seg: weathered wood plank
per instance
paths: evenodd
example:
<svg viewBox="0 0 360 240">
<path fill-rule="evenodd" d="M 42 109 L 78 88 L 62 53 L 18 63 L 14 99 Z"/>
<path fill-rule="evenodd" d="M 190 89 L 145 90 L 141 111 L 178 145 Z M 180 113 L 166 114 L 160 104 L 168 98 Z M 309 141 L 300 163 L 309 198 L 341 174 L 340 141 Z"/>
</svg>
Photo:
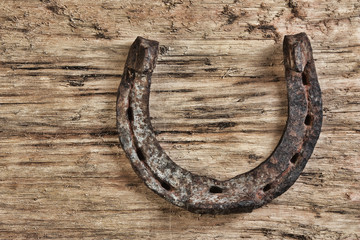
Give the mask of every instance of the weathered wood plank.
<svg viewBox="0 0 360 240">
<path fill-rule="evenodd" d="M 255 1 L 181 0 L 129 1 L 105 0 L 101 1 L 65 0 L 1 0 L 0 5 L 0 197 L 0 239 L 80 239 L 236 239 L 243 238 L 266 239 L 360 239 L 360 163 L 359 159 L 360 131 L 360 87 L 359 83 L 360 71 L 360 6 L 358 1 Z M 194 215 L 171 205 L 148 190 L 135 174 L 119 146 L 115 125 L 115 111 L 116 91 L 130 44 L 139 35 L 160 41 L 161 53 L 153 80 L 150 104 L 152 123 L 162 146 L 176 163 L 196 173 L 226 179 L 255 167 L 271 153 L 281 136 L 287 118 L 287 103 L 282 58 L 282 40 L 284 35 L 297 33 L 304 31 L 310 36 L 324 102 L 324 119 L 323 130 L 313 155 L 300 178 L 291 189 L 268 205 L 251 213 L 222 216 Z"/>
</svg>

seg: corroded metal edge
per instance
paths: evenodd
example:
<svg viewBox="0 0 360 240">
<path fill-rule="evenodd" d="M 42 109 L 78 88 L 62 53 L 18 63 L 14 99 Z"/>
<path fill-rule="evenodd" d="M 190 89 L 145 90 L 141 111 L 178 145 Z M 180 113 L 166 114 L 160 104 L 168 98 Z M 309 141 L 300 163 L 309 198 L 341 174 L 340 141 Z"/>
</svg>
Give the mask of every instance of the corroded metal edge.
<svg viewBox="0 0 360 240">
<path fill-rule="evenodd" d="M 130 48 L 123 75 L 118 91 L 117 106 L 117 126 L 120 142 L 135 171 L 150 189 L 175 205 L 196 213 L 227 214 L 237 212 L 248 212 L 267 203 L 287 190 L 296 180 L 304 168 L 313 151 L 321 130 L 322 120 L 322 107 L 321 92 L 316 73 L 310 42 L 305 33 L 285 36 L 283 46 L 284 54 L 285 74 L 288 92 L 288 118 L 282 138 L 272 154 L 258 166 L 250 171 L 224 181 L 194 174 L 180 167 L 167 156 L 156 139 L 151 124 L 149 114 L 149 101 L 151 78 L 152 73 L 155 67 L 158 54 L 158 42 L 138 37 Z"/>
</svg>

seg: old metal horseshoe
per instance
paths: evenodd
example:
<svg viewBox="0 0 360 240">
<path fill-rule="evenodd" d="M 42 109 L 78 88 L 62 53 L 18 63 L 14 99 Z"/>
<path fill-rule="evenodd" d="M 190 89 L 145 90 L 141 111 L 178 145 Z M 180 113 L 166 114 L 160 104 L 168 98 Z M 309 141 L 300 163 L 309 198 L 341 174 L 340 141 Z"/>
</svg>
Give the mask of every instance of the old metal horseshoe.
<svg viewBox="0 0 360 240">
<path fill-rule="evenodd" d="M 285 36 L 283 45 L 285 72 L 288 94 L 288 119 L 281 139 L 274 151 L 265 161 L 250 171 L 224 181 L 194 174 L 182 168 L 172 161 L 163 150 L 157 140 L 153 131 L 149 116 L 149 101 L 151 78 L 155 66 L 158 53 L 158 42 L 138 37 L 130 48 L 123 75 L 118 91 L 117 106 L 117 126 L 120 142 L 127 156 L 130 160 L 133 168 L 151 190 L 175 205 L 196 213 L 204 213 L 223 214 L 237 212 L 248 212 L 265 204 L 285 192 L 296 180 L 304 168 L 313 151 L 321 130 L 322 120 L 322 107 L 321 92 L 316 73 L 310 42 L 305 33 Z"/>
</svg>

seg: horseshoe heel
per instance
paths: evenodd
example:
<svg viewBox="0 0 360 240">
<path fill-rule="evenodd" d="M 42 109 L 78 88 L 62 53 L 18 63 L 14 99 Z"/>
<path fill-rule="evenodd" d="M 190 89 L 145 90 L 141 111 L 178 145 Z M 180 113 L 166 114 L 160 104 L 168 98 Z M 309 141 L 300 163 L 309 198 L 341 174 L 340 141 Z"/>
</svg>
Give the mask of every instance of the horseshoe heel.
<svg viewBox="0 0 360 240">
<path fill-rule="evenodd" d="M 157 140 L 153 131 L 149 116 L 149 102 L 151 78 L 155 66 L 158 53 L 158 42 L 138 37 L 130 48 L 123 75 L 118 91 L 117 106 L 117 127 L 121 145 L 130 161 L 134 170 L 151 190 L 175 205 L 196 213 L 225 214 L 235 212 L 248 212 L 260 207 L 285 192 L 296 180 L 304 168 L 313 151 L 321 130 L 322 120 L 322 107 L 321 92 L 316 73 L 310 42 L 305 33 L 285 36 L 283 45 L 285 72 L 288 94 L 288 117 L 285 129 L 277 146 L 273 152 L 265 161 L 250 171 L 224 181 L 194 174 L 182 168 L 171 160 L 163 150 Z"/>
</svg>

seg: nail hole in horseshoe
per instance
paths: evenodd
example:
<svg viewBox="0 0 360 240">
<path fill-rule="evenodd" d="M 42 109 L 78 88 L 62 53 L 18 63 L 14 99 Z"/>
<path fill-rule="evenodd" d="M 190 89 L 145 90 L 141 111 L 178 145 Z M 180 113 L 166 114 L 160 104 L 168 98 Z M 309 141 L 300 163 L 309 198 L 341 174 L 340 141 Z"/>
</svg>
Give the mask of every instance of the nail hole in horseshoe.
<svg viewBox="0 0 360 240">
<path fill-rule="evenodd" d="M 167 183 L 163 181 L 159 181 L 161 185 L 165 190 L 170 191 L 171 190 L 171 186 Z"/>
<path fill-rule="evenodd" d="M 158 182 L 164 190 L 169 191 L 171 191 L 174 187 L 172 186 L 168 183 L 164 181 L 157 176 L 155 175 L 154 177 Z"/>
<path fill-rule="evenodd" d="M 217 186 L 211 186 L 209 190 L 210 193 L 216 193 L 214 194 L 218 193 L 222 193 L 223 191 L 223 189 Z"/>
<path fill-rule="evenodd" d="M 302 81 L 303 85 L 309 85 L 310 84 L 309 79 L 306 73 L 304 72 L 306 71 L 302 72 Z"/>
<path fill-rule="evenodd" d="M 310 114 L 307 114 L 307 115 L 304 122 L 306 126 L 307 124 L 307 126 L 311 125 L 312 121 L 312 118 Z"/>
<path fill-rule="evenodd" d="M 137 147 L 136 149 L 136 153 L 140 161 L 145 161 L 145 157 L 141 149 Z"/>
<path fill-rule="evenodd" d="M 133 111 L 131 107 L 130 106 L 127 110 L 127 116 L 129 120 L 129 121 L 133 122 L 134 118 Z"/>
<path fill-rule="evenodd" d="M 298 153 L 297 153 L 291 158 L 290 162 L 293 164 L 295 164 L 299 158 L 300 154 Z"/>
<path fill-rule="evenodd" d="M 266 185 L 265 185 L 263 189 L 264 193 L 265 192 L 271 189 L 271 184 L 270 183 Z"/>
</svg>

